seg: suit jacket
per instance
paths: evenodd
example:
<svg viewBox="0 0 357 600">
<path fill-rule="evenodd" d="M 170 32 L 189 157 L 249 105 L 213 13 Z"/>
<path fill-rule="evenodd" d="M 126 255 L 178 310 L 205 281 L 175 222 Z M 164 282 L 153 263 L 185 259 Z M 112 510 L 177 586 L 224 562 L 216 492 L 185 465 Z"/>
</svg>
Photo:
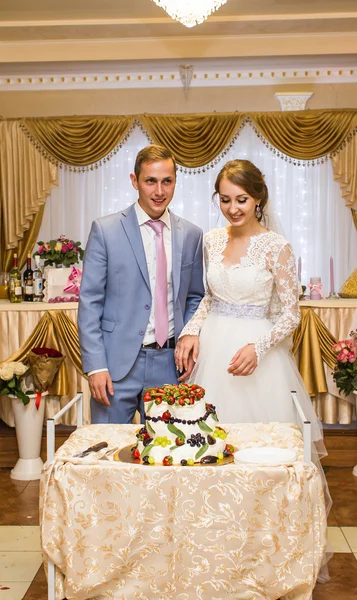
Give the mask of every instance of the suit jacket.
<svg viewBox="0 0 357 600">
<path fill-rule="evenodd" d="M 134 204 L 127 209 L 93 222 L 86 248 L 80 294 L 78 322 L 83 371 L 86 372 L 107 367 L 114 381 L 119 381 L 129 373 L 139 353 L 149 320 L 152 298 L 145 254 L 140 230 Z M 195 312 L 204 294 L 202 248 L 202 231 L 196 226 L 170 212 L 171 224 L 173 293 L 175 338 L 177 339 L 183 327 Z"/>
</svg>

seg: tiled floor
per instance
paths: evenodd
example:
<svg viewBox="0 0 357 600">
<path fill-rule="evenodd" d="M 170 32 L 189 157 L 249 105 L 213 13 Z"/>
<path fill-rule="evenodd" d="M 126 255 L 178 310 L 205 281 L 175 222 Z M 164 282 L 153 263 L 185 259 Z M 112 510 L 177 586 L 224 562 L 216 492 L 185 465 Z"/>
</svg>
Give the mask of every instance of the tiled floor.
<svg viewBox="0 0 357 600">
<path fill-rule="evenodd" d="M 9 470 L 0 470 L 0 600 L 47 600 L 47 587 L 41 558 L 38 513 L 38 482 L 23 482 L 11 480 Z M 327 477 L 333 502 L 333 507 L 328 520 L 329 527 L 328 538 L 334 555 L 329 563 L 330 581 L 325 584 L 317 584 L 313 596 L 313 600 L 357 600 L 357 478 L 353 476 L 350 468 L 328 468 Z"/>
</svg>

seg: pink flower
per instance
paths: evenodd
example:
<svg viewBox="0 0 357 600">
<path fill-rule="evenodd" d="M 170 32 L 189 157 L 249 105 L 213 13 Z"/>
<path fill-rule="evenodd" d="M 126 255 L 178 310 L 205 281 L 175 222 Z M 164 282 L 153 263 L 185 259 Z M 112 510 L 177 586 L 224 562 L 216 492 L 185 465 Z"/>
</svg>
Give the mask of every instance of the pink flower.
<svg viewBox="0 0 357 600">
<path fill-rule="evenodd" d="M 67 244 L 63 243 L 62 246 L 61 251 L 63 254 L 67 253 L 69 249 Z"/>
<path fill-rule="evenodd" d="M 79 248 L 75 247 L 73 249 L 74 252 L 78 253 L 78 249 Z"/>
<path fill-rule="evenodd" d="M 74 245 L 72 241 L 69 241 L 67 245 L 68 249 L 68 250 L 72 250 Z"/>
<path fill-rule="evenodd" d="M 346 348 L 345 348 L 337 355 L 337 359 L 339 362 L 346 363 L 349 361 L 349 355 L 351 354 L 349 350 Z"/>
<path fill-rule="evenodd" d="M 43 246 L 40 246 L 37 251 L 39 255 L 42 255 L 45 250 Z"/>
<path fill-rule="evenodd" d="M 355 353 L 351 351 L 350 353 L 349 351 L 349 354 L 348 359 L 350 363 L 354 363 L 356 359 L 356 357 Z"/>
</svg>

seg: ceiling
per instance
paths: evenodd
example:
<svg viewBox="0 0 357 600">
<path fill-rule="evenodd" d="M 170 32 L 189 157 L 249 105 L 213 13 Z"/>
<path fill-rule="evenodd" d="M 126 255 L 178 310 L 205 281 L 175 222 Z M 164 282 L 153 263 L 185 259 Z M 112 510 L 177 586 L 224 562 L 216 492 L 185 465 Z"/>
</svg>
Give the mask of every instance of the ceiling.
<svg viewBox="0 0 357 600">
<path fill-rule="evenodd" d="M 218 59 L 249 57 L 279 57 L 357 55 L 357 0 L 248 0 L 229 0 L 204 23 L 190 30 L 173 20 L 151 0 L 60 0 L 0 0 L 0 60 L 2 64 L 47 62 L 136 61 L 142 63 L 149 60 Z"/>
</svg>

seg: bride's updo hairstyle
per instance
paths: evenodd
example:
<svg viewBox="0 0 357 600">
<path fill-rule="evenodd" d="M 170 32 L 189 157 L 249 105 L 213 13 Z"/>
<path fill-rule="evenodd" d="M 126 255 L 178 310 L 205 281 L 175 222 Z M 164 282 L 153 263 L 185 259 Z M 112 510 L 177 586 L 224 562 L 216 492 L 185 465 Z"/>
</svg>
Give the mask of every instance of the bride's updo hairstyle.
<svg viewBox="0 0 357 600">
<path fill-rule="evenodd" d="M 256 215 L 259 222 L 265 218 L 264 209 L 268 200 L 268 190 L 262 173 L 253 163 L 247 160 L 236 159 L 226 163 L 218 174 L 215 184 L 215 192 L 213 195 L 213 200 L 218 193 L 220 193 L 220 184 L 223 179 L 227 179 L 234 184 L 240 187 L 253 198 L 259 202 L 260 212 Z"/>
</svg>

